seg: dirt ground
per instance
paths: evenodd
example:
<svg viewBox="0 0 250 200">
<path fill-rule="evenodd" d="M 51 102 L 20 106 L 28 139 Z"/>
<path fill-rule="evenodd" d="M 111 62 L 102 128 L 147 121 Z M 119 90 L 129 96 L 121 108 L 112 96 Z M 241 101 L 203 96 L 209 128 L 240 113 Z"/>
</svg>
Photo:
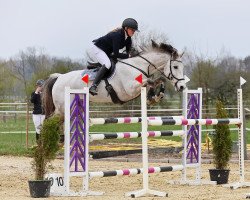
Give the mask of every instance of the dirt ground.
<svg viewBox="0 0 250 200">
<path fill-rule="evenodd" d="M 187 199 L 198 200 L 212 199 L 216 200 L 221 199 L 233 200 L 238 199 L 245 199 L 247 193 L 250 193 L 250 188 L 241 188 L 234 190 L 220 186 L 206 185 L 193 186 L 185 185 L 176 185 L 168 184 L 167 181 L 172 180 L 179 180 L 180 176 L 180 172 L 165 172 L 167 173 L 150 174 L 150 189 L 154 189 L 156 190 L 168 192 L 168 197 L 140 197 L 139 199 L 147 200 L 168 199 L 170 200 L 175 199 Z M 30 196 L 28 186 L 28 180 L 33 179 L 33 173 L 30 166 L 31 158 L 21 157 L 0 156 L 0 200 L 21 200 L 32 199 Z M 124 197 L 124 193 L 127 192 L 137 190 L 142 188 L 142 175 L 136 175 L 138 176 L 126 177 L 114 177 L 93 179 L 90 184 L 90 189 L 94 191 L 103 191 L 106 193 L 102 196 L 74 197 L 49 197 L 49 199 L 56 199 L 60 200 L 69 199 L 76 200 L 81 199 L 94 200 L 113 200 L 132 199 L 129 197 Z M 131 168 L 142 168 L 141 163 L 131 162 L 102 161 L 90 160 L 90 167 L 91 171 L 111 170 Z M 232 163 L 230 166 L 231 171 L 229 181 L 231 183 L 239 181 L 238 165 Z M 214 167 L 210 164 L 202 164 L 202 180 L 208 180 L 209 178 L 208 169 Z M 63 172 L 63 159 L 58 159 L 53 162 L 54 169 L 53 172 Z M 150 163 L 150 166 L 168 166 L 174 164 L 162 163 Z M 247 162 L 245 166 L 247 171 L 250 167 L 250 163 Z M 246 174 L 246 179 L 250 180 L 250 176 Z M 78 184 L 81 180 L 72 180 Z M 195 171 L 189 171 L 191 176 Z"/>
</svg>

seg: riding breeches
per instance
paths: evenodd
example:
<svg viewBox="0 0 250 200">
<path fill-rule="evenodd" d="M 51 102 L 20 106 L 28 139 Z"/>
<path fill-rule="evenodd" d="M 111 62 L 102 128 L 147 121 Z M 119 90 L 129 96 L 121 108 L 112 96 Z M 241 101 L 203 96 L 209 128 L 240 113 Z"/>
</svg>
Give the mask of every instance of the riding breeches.
<svg viewBox="0 0 250 200">
<path fill-rule="evenodd" d="M 109 58 L 105 52 L 98 47 L 92 43 L 90 47 L 90 48 L 87 49 L 87 54 L 90 58 L 92 60 L 95 62 L 97 62 L 101 64 L 101 65 L 105 65 L 105 66 L 108 70 L 111 66 L 111 63 Z"/>
<path fill-rule="evenodd" d="M 32 116 L 35 128 L 37 134 L 40 134 L 41 129 L 43 122 L 45 118 L 45 115 L 39 114 L 33 114 L 33 116 Z"/>
</svg>

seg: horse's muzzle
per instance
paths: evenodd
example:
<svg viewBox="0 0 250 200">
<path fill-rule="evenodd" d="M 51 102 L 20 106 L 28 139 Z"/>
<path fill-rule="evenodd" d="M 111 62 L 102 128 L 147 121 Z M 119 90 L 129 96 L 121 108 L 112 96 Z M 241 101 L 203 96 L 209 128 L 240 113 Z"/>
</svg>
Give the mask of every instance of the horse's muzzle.
<svg viewBox="0 0 250 200">
<path fill-rule="evenodd" d="M 179 92 L 181 92 L 186 88 L 184 86 L 180 86 L 179 88 Z"/>
</svg>

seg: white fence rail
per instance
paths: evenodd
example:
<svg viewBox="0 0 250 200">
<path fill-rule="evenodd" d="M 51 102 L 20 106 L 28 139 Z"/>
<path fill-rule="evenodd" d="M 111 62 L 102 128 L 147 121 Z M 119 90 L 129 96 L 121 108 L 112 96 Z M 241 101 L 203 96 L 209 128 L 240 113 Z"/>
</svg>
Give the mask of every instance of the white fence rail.
<svg viewBox="0 0 250 200">
<path fill-rule="evenodd" d="M 10 119 L 14 119 L 16 122 L 20 116 L 26 117 L 26 123 L 25 127 L 26 130 L 22 131 L 18 131 L 12 130 L 13 131 L 0 130 L 0 134 L 8 134 L 12 133 L 15 134 L 19 134 L 26 133 L 26 146 L 28 143 L 28 133 L 33 133 L 34 131 L 29 130 L 29 123 L 33 123 L 31 119 L 32 111 L 32 106 L 30 106 L 26 103 L 0 103 L 0 122 L 6 122 Z M 140 109 L 140 105 L 133 105 L 127 107 L 134 108 L 138 109 L 132 109 L 122 110 L 117 106 L 91 106 L 90 116 L 107 117 L 115 117 L 136 116 L 140 115 L 141 111 Z M 182 115 L 182 109 L 177 109 L 173 108 L 167 109 L 160 109 L 156 106 L 148 110 L 148 116 L 160 116 L 173 115 L 177 116 L 178 115 Z M 238 111 L 235 105 L 235 107 L 231 107 L 225 108 L 230 112 Z M 215 108 L 209 108 L 209 115 L 215 115 Z M 248 106 L 245 110 L 245 116 L 250 116 L 250 110 Z M 213 132 L 215 129 L 203 129 L 202 132 Z M 239 130 L 236 128 L 232 128 L 229 130 L 234 131 Z M 207 113 L 205 109 L 203 109 L 203 113 Z M 250 131 L 250 128 L 246 128 L 246 131 Z"/>
</svg>

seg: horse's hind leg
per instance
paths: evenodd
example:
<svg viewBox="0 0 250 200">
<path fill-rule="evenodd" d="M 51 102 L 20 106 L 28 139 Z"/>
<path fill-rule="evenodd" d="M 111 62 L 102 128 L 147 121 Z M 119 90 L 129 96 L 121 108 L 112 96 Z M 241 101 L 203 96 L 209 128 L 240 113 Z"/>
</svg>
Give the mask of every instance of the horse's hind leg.
<svg viewBox="0 0 250 200">
<path fill-rule="evenodd" d="M 61 122 L 60 131 L 60 137 L 59 142 L 62 146 L 64 143 L 64 112 L 61 112 L 63 111 L 59 108 L 61 107 L 55 106 L 55 110 L 53 115 L 58 115 L 60 118 L 60 124 Z"/>
</svg>

